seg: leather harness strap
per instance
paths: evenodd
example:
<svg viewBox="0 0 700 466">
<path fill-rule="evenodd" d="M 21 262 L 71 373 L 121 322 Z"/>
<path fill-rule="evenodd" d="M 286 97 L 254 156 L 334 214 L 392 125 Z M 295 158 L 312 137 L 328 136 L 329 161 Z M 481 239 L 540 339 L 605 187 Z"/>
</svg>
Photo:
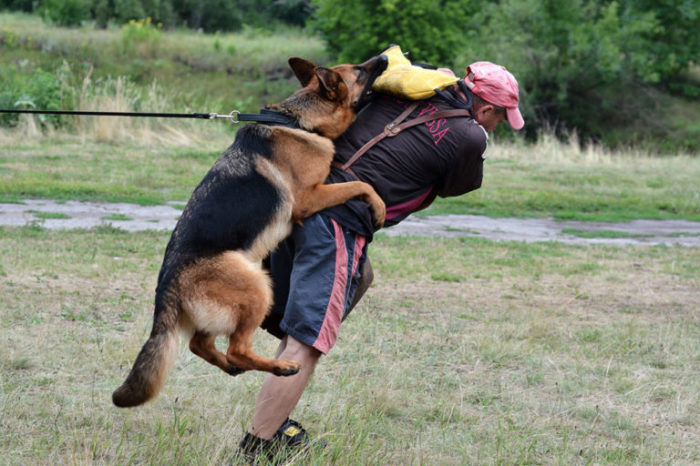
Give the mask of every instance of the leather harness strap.
<svg viewBox="0 0 700 466">
<path fill-rule="evenodd" d="M 418 104 L 417 102 L 411 105 L 395 119 L 385 126 L 384 130 L 366 143 L 346 162 L 344 164 L 336 163 L 342 170 L 348 171 L 349 167 L 367 151 L 367 150 L 386 137 L 396 135 L 390 133 L 399 127 L 397 126 L 414 111 L 417 108 Z M 396 134 L 400 131 L 399 129 Z"/>
<path fill-rule="evenodd" d="M 436 113 L 426 114 L 417 118 L 404 122 L 404 120 L 418 107 L 418 102 L 411 105 L 395 119 L 385 127 L 383 131 L 363 145 L 350 159 L 343 164 L 334 160 L 333 165 L 351 173 L 355 175 L 349 167 L 372 147 L 384 138 L 395 136 L 405 129 L 429 121 L 444 118 L 450 118 L 462 116 L 471 116 L 470 111 L 463 109 L 458 109 L 441 111 Z"/>
</svg>

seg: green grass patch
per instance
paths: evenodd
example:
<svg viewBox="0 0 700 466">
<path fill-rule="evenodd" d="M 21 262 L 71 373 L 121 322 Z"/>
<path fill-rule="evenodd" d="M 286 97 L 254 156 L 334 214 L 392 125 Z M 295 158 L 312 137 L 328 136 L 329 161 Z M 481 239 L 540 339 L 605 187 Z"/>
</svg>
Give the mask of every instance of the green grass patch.
<svg viewBox="0 0 700 466">
<path fill-rule="evenodd" d="M 550 464 L 692 464 L 700 460 L 700 449 L 692 432 L 698 431 L 698 398 L 700 383 L 693 370 L 700 354 L 700 326 L 696 315 L 700 251 L 691 248 L 653 247 L 574 246 L 552 243 L 499 243 L 477 238 L 435 239 L 378 235 L 369 250 L 376 278 L 365 299 L 343 324 L 337 345 L 320 363 L 293 417 L 330 444 L 323 452 L 313 452 L 304 464 Z M 169 232 L 130 233 L 107 227 L 86 231 L 51 231 L 35 227 L 0 228 L 0 328 L 0 395 L 3 405 L 4 434 L 0 439 L 5 463 L 100 464 L 226 464 L 250 422 L 256 394 L 265 375 L 251 372 L 232 378 L 191 354 L 182 341 L 176 363 L 159 397 L 142 407 L 122 411 L 111 406 L 110 392 L 121 383 L 152 326 L 153 292 Z M 272 356 L 278 341 L 261 331 L 255 334 L 256 351 Z"/>
<path fill-rule="evenodd" d="M 564 228 L 561 232 L 582 238 L 636 238 L 653 237 L 653 235 L 641 234 L 637 234 L 628 232 L 613 230 L 595 230 L 595 231 L 570 228 Z"/>
<path fill-rule="evenodd" d="M 125 215 L 123 214 L 112 214 L 107 216 L 101 217 L 102 220 L 124 221 L 128 221 L 133 220 L 133 218 Z"/>
<path fill-rule="evenodd" d="M 608 152 L 600 150 L 588 153 L 574 147 L 544 140 L 536 145 L 494 145 L 488 149 L 482 187 L 473 193 L 454 198 L 438 199 L 429 210 L 424 211 L 421 215 L 467 213 L 493 216 L 540 217 L 550 216 L 560 220 L 577 220 L 621 222 L 637 219 L 684 219 L 700 221 L 700 193 L 696 180 L 700 178 L 700 158 L 689 156 L 659 158 L 630 151 Z"/>
<path fill-rule="evenodd" d="M 63 213 L 44 212 L 40 211 L 32 210 L 28 210 L 24 212 L 33 214 L 35 218 L 42 219 L 70 219 L 71 217 L 70 215 Z"/>
<path fill-rule="evenodd" d="M 678 232 L 667 235 L 670 237 L 696 237 L 700 236 L 700 233 L 682 232 Z"/>
<path fill-rule="evenodd" d="M 435 273 L 431 274 L 432 280 L 436 281 L 449 282 L 453 282 L 457 283 L 462 281 L 465 279 L 461 276 L 456 274 L 441 272 L 443 273 Z"/>
<path fill-rule="evenodd" d="M 95 200 L 115 202 L 131 202 L 143 205 L 163 204 L 171 200 L 186 201 L 194 188 L 220 154 L 209 150 L 200 151 L 189 149 L 150 147 L 132 143 L 118 145 L 91 143 L 82 146 L 71 139 L 50 146 L 47 142 L 41 142 L 33 146 L 6 146 L 0 156 L 0 201 L 15 201 L 21 198 L 40 198 L 66 200 Z M 221 152 L 231 143 L 231 136 L 222 133 L 219 137 Z"/>
<path fill-rule="evenodd" d="M 627 221 L 639 218 L 700 220 L 700 193 L 696 179 L 700 179 L 700 158 L 685 156 L 658 158 L 621 153 L 616 154 L 600 153 L 597 162 L 570 147 L 561 145 L 553 147 L 542 144 L 527 146 L 506 144 L 492 146 L 486 164 L 483 186 L 477 191 L 454 198 L 439 199 L 420 215 L 443 214 L 478 214 L 494 216 L 541 217 L 604 221 Z M 84 142 L 69 136 L 40 139 L 34 142 L 9 141 L 0 153 L 0 202 L 17 202 L 27 198 L 132 202 L 144 205 L 162 204 L 173 201 L 182 207 L 194 188 L 218 157 L 231 143 L 233 136 L 225 127 L 218 127 L 200 148 L 128 141 L 107 144 L 91 141 Z"/>
</svg>

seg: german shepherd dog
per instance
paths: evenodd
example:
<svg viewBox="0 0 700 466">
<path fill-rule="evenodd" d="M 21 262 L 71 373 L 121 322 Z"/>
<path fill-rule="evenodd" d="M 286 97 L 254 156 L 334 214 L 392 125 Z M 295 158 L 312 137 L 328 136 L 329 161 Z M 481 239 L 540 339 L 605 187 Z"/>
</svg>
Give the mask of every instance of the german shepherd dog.
<svg viewBox="0 0 700 466">
<path fill-rule="evenodd" d="M 359 181 L 325 185 L 334 153 L 332 140 L 341 134 L 355 118 L 357 105 L 367 94 L 372 80 L 387 66 L 384 57 L 375 57 L 360 65 L 340 65 L 329 68 L 317 66 L 304 59 L 293 57 L 288 62 L 303 87 L 282 102 L 266 106 L 270 110 L 294 118 L 300 129 L 263 124 L 248 124 L 239 130 L 233 143 L 216 162 L 193 192 L 167 246 L 156 290 L 153 328 L 124 383 L 113 394 L 113 403 L 119 407 L 132 407 L 146 402 L 158 393 L 174 361 L 179 329 L 191 335 L 188 348 L 195 354 L 233 376 L 247 370 L 267 371 L 283 377 L 294 374 L 301 368 L 295 361 L 262 358 L 252 350 L 252 336 L 268 313 L 272 303 L 271 281 L 260 263 L 290 232 L 293 223 L 325 208 L 359 197 L 370 204 L 377 224 L 384 224 L 385 205 L 370 185 Z M 215 338 L 220 335 L 230 336 L 226 354 L 216 349 Z"/>
</svg>

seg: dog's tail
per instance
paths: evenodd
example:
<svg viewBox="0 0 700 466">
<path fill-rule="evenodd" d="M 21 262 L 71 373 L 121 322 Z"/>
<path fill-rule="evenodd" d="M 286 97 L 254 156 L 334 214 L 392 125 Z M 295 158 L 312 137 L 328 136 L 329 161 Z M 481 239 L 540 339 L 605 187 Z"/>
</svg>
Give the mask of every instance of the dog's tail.
<svg viewBox="0 0 700 466">
<path fill-rule="evenodd" d="M 141 349 L 131 370 L 123 384 L 113 392 L 112 399 L 114 404 L 118 407 L 133 407 L 144 403 L 157 395 L 173 365 L 177 349 L 179 312 L 177 305 L 163 303 L 156 299 L 156 309 L 153 327 L 149 338 Z"/>
</svg>

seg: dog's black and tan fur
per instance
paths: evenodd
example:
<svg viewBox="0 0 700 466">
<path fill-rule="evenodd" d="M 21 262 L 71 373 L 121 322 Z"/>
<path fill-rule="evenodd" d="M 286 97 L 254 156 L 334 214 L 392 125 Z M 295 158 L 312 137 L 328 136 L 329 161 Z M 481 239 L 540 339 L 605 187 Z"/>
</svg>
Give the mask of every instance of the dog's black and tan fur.
<svg viewBox="0 0 700 466">
<path fill-rule="evenodd" d="M 325 208 L 359 197 L 370 203 L 378 223 L 384 223 L 385 206 L 371 186 L 358 181 L 328 185 L 323 184 L 329 172 L 334 150 L 331 139 L 340 135 L 354 119 L 356 105 L 368 88 L 371 77 L 385 62 L 375 58 L 361 65 L 341 65 L 325 69 L 300 58 L 293 58 L 288 62 L 304 87 L 285 100 L 268 108 L 295 118 L 301 129 L 250 123 L 239 130 L 233 143 L 216 162 L 195 190 L 174 230 L 166 250 L 156 289 L 154 321 L 150 336 L 138 355 L 126 380 L 113 394 L 113 403 L 120 407 L 137 406 L 157 395 L 172 364 L 176 351 L 178 329 L 192 334 L 189 345 L 192 352 L 231 375 L 247 370 L 263 370 L 279 375 L 292 375 L 299 371 L 299 365 L 293 361 L 263 358 L 252 351 L 252 336 L 267 314 L 272 303 L 271 282 L 259 263 L 290 231 L 293 223 Z M 215 338 L 219 335 L 229 335 L 229 347 L 225 354 L 215 348 Z"/>
</svg>

